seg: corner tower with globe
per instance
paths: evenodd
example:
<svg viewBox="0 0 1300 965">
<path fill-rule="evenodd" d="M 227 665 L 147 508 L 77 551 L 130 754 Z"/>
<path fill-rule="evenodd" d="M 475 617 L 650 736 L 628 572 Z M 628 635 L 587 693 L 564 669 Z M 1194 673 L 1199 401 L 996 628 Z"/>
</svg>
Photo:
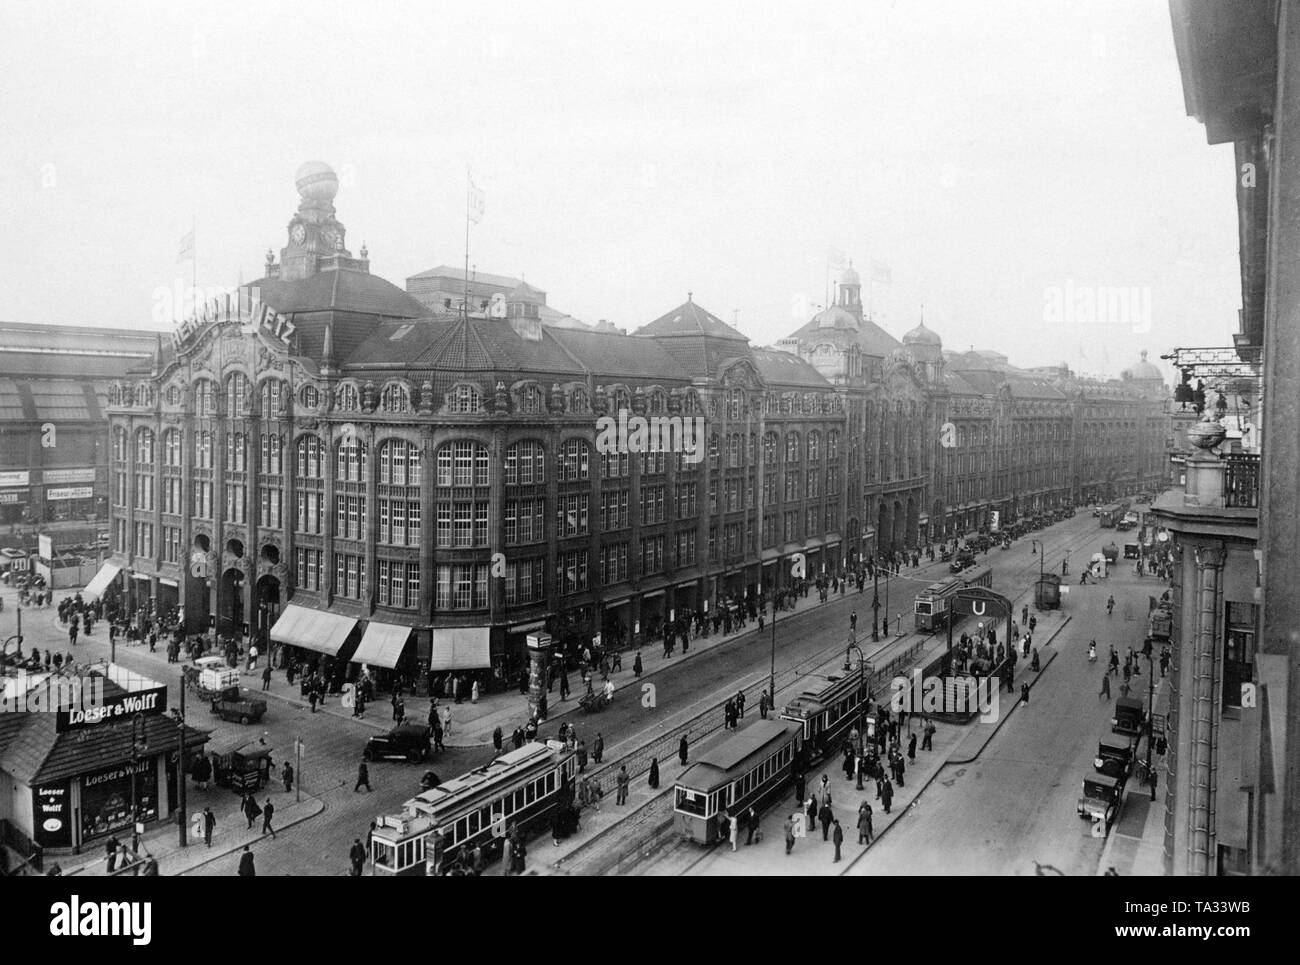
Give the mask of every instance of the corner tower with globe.
<svg viewBox="0 0 1300 965">
<path fill-rule="evenodd" d="M 279 263 L 275 263 L 272 251 L 267 255 L 268 277 L 277 277 L 283 280 L 301 280 L 326 269 L 349 268 L 365 271 L 369 269 L 367 252 L 363 246 L 360 258 L 354 258 L 346 247 L 346 228 L 337 218 L 333 202 L 339 187 L 338 177 L 329 165 L 319 161 L 307 161 L 298 168 L 295 183 L 300 196 L 299 207 L 287 225 L 287 244 L 281 249 Z"/>
</svg>

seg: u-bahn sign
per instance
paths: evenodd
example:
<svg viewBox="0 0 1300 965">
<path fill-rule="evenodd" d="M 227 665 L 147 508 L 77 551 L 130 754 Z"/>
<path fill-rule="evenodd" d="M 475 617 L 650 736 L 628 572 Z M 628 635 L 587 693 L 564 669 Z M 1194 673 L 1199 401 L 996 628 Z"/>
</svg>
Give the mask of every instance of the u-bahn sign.
<svg viewBox="0 0 1300 965">
<path fill-rule="evenodd" d="M 1006 623 L 1004 642 L 1009 644 L 1011 637 L 1011 627 L 1013 619 L 1013 607 L 1011 601 L 1004 596 L 986 588 L 977 586 L 959 589 L 953 596 L 949 605 L 952 616 L 970 614 L 978 619 L 991 619 L 995 617 L 1005 617 Z M 948 619 L 948 646 L 951 650 L 954 618 Z"/>
</svg>

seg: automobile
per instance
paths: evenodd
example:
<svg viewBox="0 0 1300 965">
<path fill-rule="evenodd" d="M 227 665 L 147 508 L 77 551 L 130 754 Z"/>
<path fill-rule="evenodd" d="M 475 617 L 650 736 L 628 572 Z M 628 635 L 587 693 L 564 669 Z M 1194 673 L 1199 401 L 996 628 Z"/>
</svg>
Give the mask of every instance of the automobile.
<svg viewBox="0 0 1300 965">
<path fill-rule="evenodd" d="M 1150 504 L 1152 501 L 1152 496 L 1148 493 L 1141 493 L 1136 497 L 1135 502 L 1138 504 Z"/>
<path fill-rule="evenodd" d="M 1133 751 L 1131 745 L 1118 745 L 1099 742 L 1097 754 L 1094 760 L 1094 767 L 1097 772 L 1108 776 L 1126 780 L 1131 772 L 1133 765 Z"/>
<path fill-rule="evenodd" d="M 423 762 L 431 752 L 431 728 L 423 725 L 403 724 L 395 727 L 386 735 L 369 738 L 363 752 L 363 757 L 367 762 L 385 759 L 402 759 L 412 763 Z"/>
<path fill-rule="evenodd" d="M 1099 506 L 1094 506 L 1092 510 L 1092 514 L 1093 518 L 1100 517 L 1101 514 Z"/>
<path fill-rule="evenodd" d="M 266 701 L 258 697 L 252 692 L 234 686 L 221 692 L 219 696 L 211 702 L 211 712 L 225 721 L 237 721 L 241 724 L 254 723 L 261 720 L 267 709 Z"/>
<path fill-rule="evenodd" d="M 1142 733 L 1145 722 L 1144 702 L 1140 699 L 1131 697 L 1119 697 L 1116 701 L 1114 715 L 1112 719 L 1112 733 L 1130 737 L 1137 737 Z"/>
<path fill-rule="evenodd" d="M 975 565 L 977 561 L 974 552 L 968 548 L 963 548 L 949 564 L 949 569 L 951 573 L 960 573 L 966 568 Z"/>
<path fill-rule="evenodd" d="M 1102 821 L 1108 830 L 1118 814 L 1124 782 L 1118 778 L 1099 773 L 1095 773 L 1083 779 L 1081 793 L 1076 806 L 1076 810 L 1079 817 L 1095 821 Z"/>
<path fill-rule="evenodd" d="M 1136 526 L 1135 522 L 1127 518 L 1122 519 L 1116 524 L 1115 528 L 1120 531 L 1127 531 L 1131 530 Z"/>
</svg>

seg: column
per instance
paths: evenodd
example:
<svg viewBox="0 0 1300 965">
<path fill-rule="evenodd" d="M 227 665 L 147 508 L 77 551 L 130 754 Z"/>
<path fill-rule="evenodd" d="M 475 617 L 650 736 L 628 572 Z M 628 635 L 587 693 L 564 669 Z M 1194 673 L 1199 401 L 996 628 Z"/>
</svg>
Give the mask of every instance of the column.
<svg viewBox="0 0 1300 965">
<path fill-rule="evenodd" d="M 1187 709 L 1188 713 L 1186 843 L 1186 875 L 1214 875 L 1217 863 L 1215 808 L 1217 780 L 1217 751 L 1221 673 L 1219 615 L 1222 609 L 1222 572 L 1227 552 L 1221 547 L 1197 547 L 1194 555 L 1196 568 L 1195 597 L 1195 634 L 1190 643 Z"/>
</svg>

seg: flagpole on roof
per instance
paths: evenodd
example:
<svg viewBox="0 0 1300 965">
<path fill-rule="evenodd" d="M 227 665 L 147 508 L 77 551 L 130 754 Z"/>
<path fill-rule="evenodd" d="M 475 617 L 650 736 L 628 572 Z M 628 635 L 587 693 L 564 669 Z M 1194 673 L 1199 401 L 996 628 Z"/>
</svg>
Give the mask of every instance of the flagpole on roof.
<svg viewBox="0 0 1300 965">
<path fill-rule="evenodd" d="M 194 311 L 197 315 L 199 302 L 199 293 L 197 283 L 197 246 L 196 223 L 196 217 L 192 210 L 192 228 L 191 232 L 192 246 L 192 281 L 193 291 Z"/>
<path fill-rule="evenodd" d="M 465 232 L 465 254 L 463 284 L 463 292 L 462 313 L 466 319 L 468 316 L 468 291 L 469 269 L 469 247 L 471 203 L 471 196 L 473 190 L 471 172 L 467 165 L 466 211 Z"/>
</svg>

